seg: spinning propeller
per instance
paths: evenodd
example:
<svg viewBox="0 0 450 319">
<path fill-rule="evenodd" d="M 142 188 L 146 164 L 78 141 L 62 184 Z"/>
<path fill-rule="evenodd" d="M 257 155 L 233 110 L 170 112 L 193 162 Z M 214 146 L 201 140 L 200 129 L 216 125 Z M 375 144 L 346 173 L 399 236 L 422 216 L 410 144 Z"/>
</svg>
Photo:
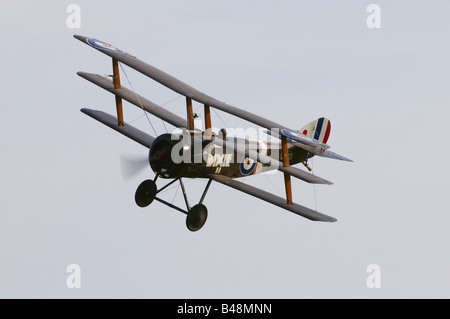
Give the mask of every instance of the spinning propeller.
<svg viewBox="0 0 450 319">
<path fill-rule="evenodd" d="M 148 158 L 143 156 L 139 156 L 121 155 L 120 158 L 120 164 L 122 176 L 123 180 L 129 180 L 134 177 L 138 175 L 139 173 L 143 172 L 146 167 L 148 168 L 149 166 Z"/>
</svg>

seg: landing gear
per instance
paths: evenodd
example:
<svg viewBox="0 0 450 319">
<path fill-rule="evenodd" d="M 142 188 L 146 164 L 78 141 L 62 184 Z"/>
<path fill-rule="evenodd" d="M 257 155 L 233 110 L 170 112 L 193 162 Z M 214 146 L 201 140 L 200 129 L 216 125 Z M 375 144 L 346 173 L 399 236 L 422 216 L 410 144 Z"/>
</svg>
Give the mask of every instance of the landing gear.
<svg viewBox="0 0 450 319">
<path fill-rule="evenodd" d="M 202 204 L 198 204 L 193 207 L 190 210 L 187 215 L 186 221 L 186 225 L 189 230 L 193 232 L 200 230 L 206 222 L 208 213 L 206 206 Z"/>
<path fill-rule="evenodd" d="M 135 194 L 135 198 L 136 204 L 140 207 L 146 207 L 152 203 L 156 196 L 157 192 L 157 187 L 155 181 L 151 180 L 147 180 L 143 182 L 142 182 L 137 189 Z"/>
<path fill-rule="evenodd" d="M 156 181 L 158 178 L 158 174 L 154 180 L 147 180 L 141 183 L 137 189 L 135 195 L 136 204 L 140 207 L 146 207 L 156 200 L 166 205 L 187 215 L 186 220 L 186 225 L 189 230 L 193 232 L 200 230 L 204 225 L 207 219 L 208 213 L 206 206 L 202 204 L 210 187 L 212 181 L 210 178 L 207 184 L 200 200 L 199 203 L 191 208 L 189 204 L 184 184 L 181 177 L 173 180 L 157 191 Z M 161 192 L 177 181 L 179 180 L 186 206 L 186 210 L 183 209 L 158 197 L 157 194 Z"/>
<path fill-rule="evenodd" d="M 309 171 L 310 171 L 311 173 L 312 169 L 308 164 L 307 161 L 303 161 L 302 163 L 308 170 Z"/>
</svg>

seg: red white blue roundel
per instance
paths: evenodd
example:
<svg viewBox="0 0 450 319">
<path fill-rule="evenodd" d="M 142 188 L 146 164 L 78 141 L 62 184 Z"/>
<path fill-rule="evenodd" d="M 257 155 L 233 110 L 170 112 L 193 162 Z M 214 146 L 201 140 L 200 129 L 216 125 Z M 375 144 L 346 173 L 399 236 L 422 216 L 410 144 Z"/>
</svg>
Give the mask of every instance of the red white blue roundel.
<svg viewBox="0 0 450 319">
<path fill-rule="evenodd" d="M 301 133 L 284 129 L 281 131 L 283 135 L 287 137 L 296 140 L 294 139 L 299 138 L 303 139 L 306 138 L 305 134 L 301 134 Z"/>
<path fill-rule="evenodd" d="M 90 38 L 89 38 L 86 40 L 89 45 L 97 49 L 111 51 L 111 52 L 124 53 L 124 52 L 116 48 L 111 45 L 101 41 Z"/>
<path fill-rule="evenodd" d="M 253 160 L 247 157 L 243 157 L 241 161 L 240 167 L 240 171 L 243 175 L 247 175 L 251 174 L 254 170 L 256 166 L 256 162 Z"/>
</svg>

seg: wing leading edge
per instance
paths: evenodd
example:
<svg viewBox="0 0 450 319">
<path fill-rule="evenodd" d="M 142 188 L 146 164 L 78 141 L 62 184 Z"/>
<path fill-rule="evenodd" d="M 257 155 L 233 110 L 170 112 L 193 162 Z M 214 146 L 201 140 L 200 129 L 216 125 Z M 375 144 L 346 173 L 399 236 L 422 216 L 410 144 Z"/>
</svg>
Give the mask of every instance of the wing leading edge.
<svg viewBox="0 0 450 319">
<path fill-rule="evenodd" d="M 91 117 L 115 130 L 120 133 L 135 141 L 148 148 L 150 148 L 155 138 L 125 122 L 123 126 L 119 126 L 118 123 L 117 118 L 107 113 L 101 111 L 84 108 L 80 111 Z"/>
</svg>

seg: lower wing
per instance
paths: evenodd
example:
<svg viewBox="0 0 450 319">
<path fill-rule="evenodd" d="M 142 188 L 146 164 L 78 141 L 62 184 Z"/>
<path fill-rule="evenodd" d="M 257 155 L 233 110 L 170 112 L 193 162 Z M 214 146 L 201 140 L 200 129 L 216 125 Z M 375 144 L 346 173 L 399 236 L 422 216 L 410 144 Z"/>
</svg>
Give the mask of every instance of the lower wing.
<svg viewBox="0 0 450 319">
<path fill-rule="evenodd" d="M 293 203 L 292 205 L 288 205 L 285 198 L 282 198 L 265 191 L 244 183 L 237 181 L 225 176 L 219 175 L 209 175 L 209 179 L 210 178 L 215 181 L 238 190 L 263 200 L 277 206 L 285 209 L 310 220 L 316 221 L 327 222 L 334 222 L 338 221 L 334 218 L 318 212 L 306 207 Z"/>
</svg>

